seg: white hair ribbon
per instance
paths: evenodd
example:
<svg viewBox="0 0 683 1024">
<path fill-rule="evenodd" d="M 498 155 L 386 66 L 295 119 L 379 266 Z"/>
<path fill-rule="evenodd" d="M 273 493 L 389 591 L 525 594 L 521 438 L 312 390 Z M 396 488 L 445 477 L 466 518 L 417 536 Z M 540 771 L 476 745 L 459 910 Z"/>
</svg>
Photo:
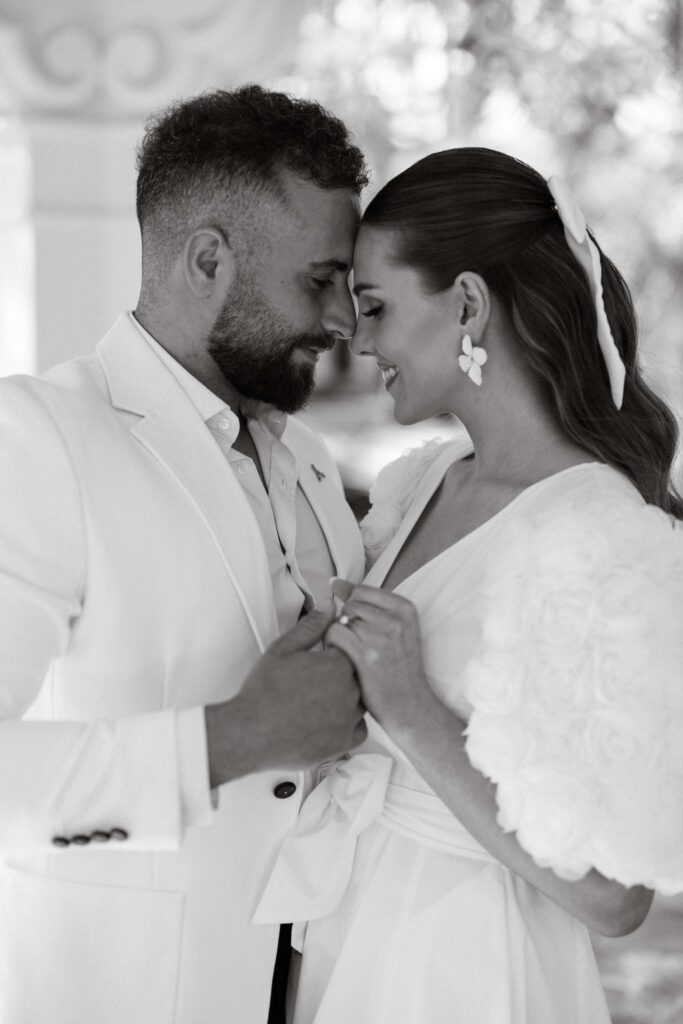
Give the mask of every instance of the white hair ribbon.
<svg viewBox="0 0 683 1024">
<path fill-rule="evenodd" d="M 605 310 L 602 284 L 600 254 L 596 246 L 588 234 L 584 217 L 575 196 L 564 181 L 555 175 L 547 180 L 548 187 L 556 206 L 558 214 L 563 225 L 565 237 L 572 252 L 587 276 L 594 299 L 597 319 L 597 336 L 609 378 L 613 402 L 617 409 L 622 409 L 625 375 L 625 367 L 614 341 Z"/>
</svg>

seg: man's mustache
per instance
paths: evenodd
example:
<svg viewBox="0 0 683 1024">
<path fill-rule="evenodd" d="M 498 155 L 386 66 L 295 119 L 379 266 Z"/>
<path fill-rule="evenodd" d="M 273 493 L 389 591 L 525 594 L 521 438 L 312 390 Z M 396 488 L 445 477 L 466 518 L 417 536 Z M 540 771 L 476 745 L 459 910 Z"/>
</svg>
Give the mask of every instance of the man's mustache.
<svg viewBox="0 0 683 1024">
<path fill-rule="evenodd" d="M 292 349 L 299 348 L 314 348 L 323 351 L 330 351 L 334 346 L 336 342 L 336 336 L 327 335 L 308 335 L 302 336 L 292 345 Z"/>
</svg>

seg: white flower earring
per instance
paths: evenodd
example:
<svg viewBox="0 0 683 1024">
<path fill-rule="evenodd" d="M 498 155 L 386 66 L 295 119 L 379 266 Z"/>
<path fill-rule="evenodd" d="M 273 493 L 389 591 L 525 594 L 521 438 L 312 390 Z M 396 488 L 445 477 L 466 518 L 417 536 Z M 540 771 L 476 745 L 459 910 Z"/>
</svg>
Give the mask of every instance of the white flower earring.
<svg viewBox="0 0 683 1024">
<path fill-rule="evenodd" d="M 473 346 L 471 338 L 469 334 L 465 334 L 462 339 L 462 353 L 458 358 L 458 362 L 461 369 L 477 386 L 481 386 L 482 382 L 482 373 L 481 368 L 487 361 L 487 352 L 481 347 Z"/>
</svg>

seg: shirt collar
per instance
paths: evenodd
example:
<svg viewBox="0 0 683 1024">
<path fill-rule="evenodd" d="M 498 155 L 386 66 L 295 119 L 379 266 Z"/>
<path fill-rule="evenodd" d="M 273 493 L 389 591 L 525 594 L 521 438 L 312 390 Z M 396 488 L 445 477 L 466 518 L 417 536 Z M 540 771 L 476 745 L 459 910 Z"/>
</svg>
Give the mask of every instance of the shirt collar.
<svg viewBox="0 0 683 1024">
<path fill-rule="evenodd" d="M 287 414 L 277 409 L 272 405 L 262 401 L 247 399 L 238 395 L 238 406 L 241 413 L 248 419 L 255 419 L 279 439 L 284 432 L 287 422 Z"/>
<path fill-rule="evenodd" d="M 196 408 L 205 423 L 220 417 L 230 422 L 230 435 L 234 432 L 233 443 L 239 431 L 238 411 L 248 419 L 256 419 L 279 439 L 286 428 L 287 415 L 268 403 L 244 398 L 234 391 L 234 399 L 228 404 L 203 384 L 179 363 L 163 346 L 159 344 L 139 322 L 130 311 L 128 316 L 139 332 L 171 373 Z"/>
</svg>

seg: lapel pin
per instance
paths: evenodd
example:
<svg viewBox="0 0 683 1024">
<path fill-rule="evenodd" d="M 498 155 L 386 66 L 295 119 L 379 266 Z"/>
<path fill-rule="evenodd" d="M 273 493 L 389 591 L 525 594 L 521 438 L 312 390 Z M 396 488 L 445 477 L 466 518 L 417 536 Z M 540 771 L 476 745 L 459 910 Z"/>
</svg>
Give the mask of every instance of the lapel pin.
<svg viewBox="0 0 683 1024">
<path fill-rule="evenodd" d="M 318 481 L 320 481 L 326 478 L 326 475 L 321 471 L 311 462 L 311 468 L 315 474 Z"/>
</svg>

